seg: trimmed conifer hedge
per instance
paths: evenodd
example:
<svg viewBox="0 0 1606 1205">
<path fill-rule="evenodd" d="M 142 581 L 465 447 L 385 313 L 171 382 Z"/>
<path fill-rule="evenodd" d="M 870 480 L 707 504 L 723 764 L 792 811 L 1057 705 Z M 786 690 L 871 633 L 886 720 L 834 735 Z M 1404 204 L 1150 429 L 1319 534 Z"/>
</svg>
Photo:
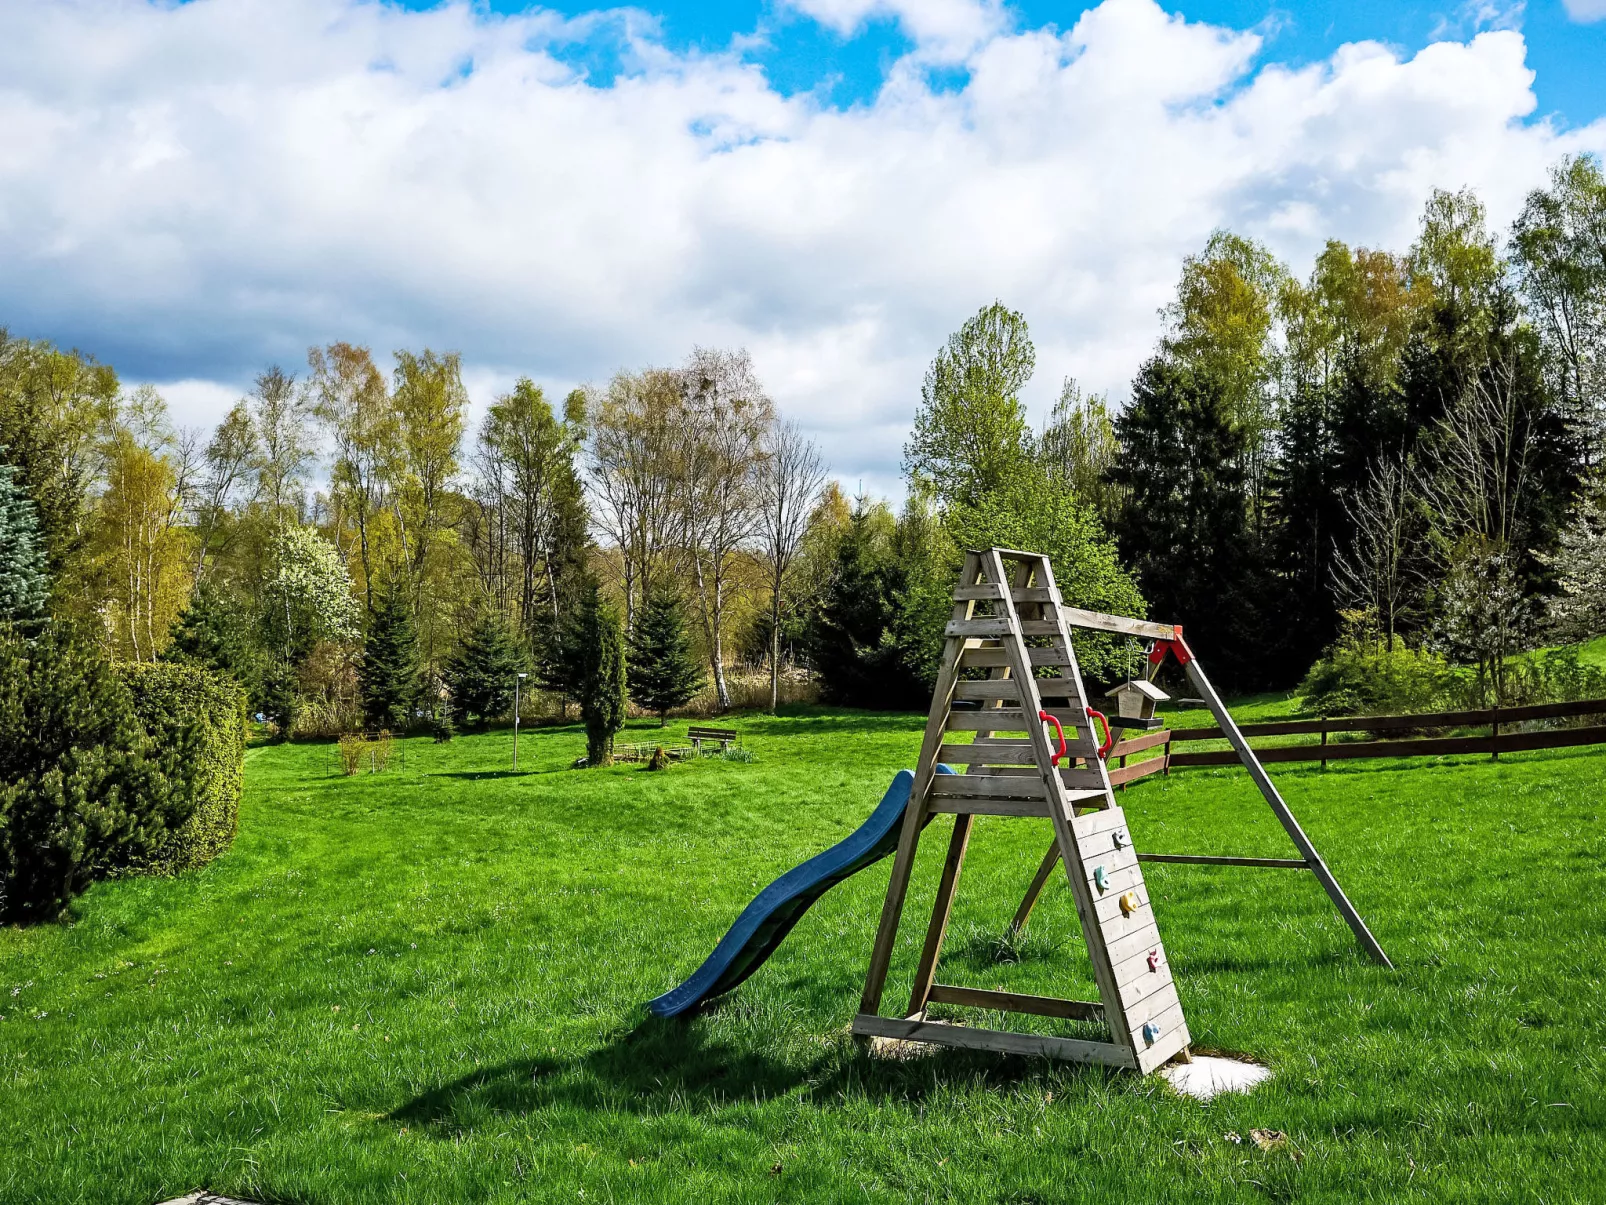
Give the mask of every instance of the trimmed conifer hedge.
<svg viewBox="0 0 1606 1205">
<path fill-rule="evenodd" d="M 246 736 L 246 698 L 243 690 L 230 678 L 192 664 L 124 663 L 115 668 L 132 695 L 136 713 L 156 748 L 171 747 L 188 739 L 190 754 L 178 771 L 186 780 L 195 808 L 141 864 L 142 871 L 168 874 L 205 865 L 228 849 L 236 833 L 243 780 L 243 758 Z"/>
</svg>

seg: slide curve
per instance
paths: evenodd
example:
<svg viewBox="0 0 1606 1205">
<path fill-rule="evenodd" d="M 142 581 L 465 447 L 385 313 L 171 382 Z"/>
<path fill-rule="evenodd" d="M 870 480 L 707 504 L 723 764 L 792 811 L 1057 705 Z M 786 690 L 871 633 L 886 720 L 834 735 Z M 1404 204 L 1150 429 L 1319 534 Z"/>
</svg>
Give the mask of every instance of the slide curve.
<svg viewBox="0 0 1606 1205">
<path fill-rule="evenodd" d="M 809 908 L 823 894 L 838 883 L 894 852 L 913 783 L 913 773 L 900 770 L 875 811 L 856 831 L 842 841 L 791 870 L 770 884 L 747 906 L 701 967 L 682 984 L 649 1002 L 648 1008 L 656 1017 L 675 1017 L 735 988 L 767 960 Z M 938 765 L 938 773 L 953 773 L 947 766 Z"/>
</svg>

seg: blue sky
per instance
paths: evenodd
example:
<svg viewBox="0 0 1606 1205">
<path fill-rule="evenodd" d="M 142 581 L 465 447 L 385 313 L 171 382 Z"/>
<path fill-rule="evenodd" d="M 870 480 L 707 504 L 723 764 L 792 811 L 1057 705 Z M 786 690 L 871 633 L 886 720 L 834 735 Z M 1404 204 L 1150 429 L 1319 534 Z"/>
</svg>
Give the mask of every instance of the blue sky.
<svg viewBox="0 0 1606 1205">
<path fill-rule="evenodd" d="M 1606 0 L 1476 0 L 1469 5 L 1205 2 L 1180 10 L 1149 0 L 1109 0 L 1083 8 L 1034 0 L 683 0 L 655 9 L 488 7 L 463 1 L 411 8 L 378 0 L 0 0 L 0 328 L 94 352 L 131 384 L 155 383 L 184 424 L 212 424 L 270 363 L 304 371 L 307 348 L 341 339 L 370 347 L 383 365 L 397 348 L 459 351 L 477 408 L 527 374 L 556 396 L 624 370 L 679 362 L 695 347 L 746 347 L 779 408 L 812 435 L 843 482 L 898 495 L 900 456 L 928 362 L 950 332 L 995 298 L 1025 313 L 1039 357 L 1024 400 L 1040 420 L 1068 377 L 1119 402 L 1159 335 L 1182 261 L 1221 227 L 1255 238 L 1302 276 L 1327 239 L 1404 252 L 1434 188 L 1475 190 L 1498 236 L 1562 156 L 1606 152 Z"/>
<path fill-rule="evenodd" d="M 1188 4 L 1166 3 L 1165 8 L 1186 18 L 1261 32 L 1265 40 L 1261 57 L 1295 66 L 1323 60 L 1344 43 L 1375 39 L 1412 54 L 1434 41 L 1463 38 L 1487 27 L 1519 28 L 1528 43 L 1528 64 L 1535 72 L 1536 116 L 1552 116 L 1571 124 L 1586 124 L 1606 113 L 1606 18 L 1585 22 L 1571 18 L 1562 0 L 1533 0 L 1529 3 L 1419 3 L 1366 0 L 1309 0 L 1269 4 L 1261 0 L 1199 0 Z M 849 36 L 825 28 L 793 8 L 767 0 L 674 0 L 638 6 L 658 19 L 667 45 L 722 53 L 740 38 L 745 59 L 762 65 L 777 89 L 789 93 L 819 89 L 839 106 L 872 100 L 893 61 L 913 47 L 890 12 L 868 19 Z M 1008 5 L 1017 28 L 1070 27 L 1090 5 L 1039 0 L 1016 0 Z M 605 86 L 620 68 L 615 40 L 601 35 L 591 45 L 573 48 L 572 60 L 585 65 L 594 81 Z M 568 2 L 532 6 L 516 0 L 492 0 L 490 11 L 516 13 L 539 7 L 577 16 L 609 7 Z M 432 0 L 405 0 L 408 7 L 431 8 Z"/>
</svg>

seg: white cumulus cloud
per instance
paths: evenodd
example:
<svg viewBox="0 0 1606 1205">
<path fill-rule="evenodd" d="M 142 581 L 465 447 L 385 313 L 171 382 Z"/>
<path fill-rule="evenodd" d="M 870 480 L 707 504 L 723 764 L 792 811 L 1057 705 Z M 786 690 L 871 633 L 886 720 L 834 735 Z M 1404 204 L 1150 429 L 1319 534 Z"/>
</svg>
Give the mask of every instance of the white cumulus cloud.
<svg viewBox="0 0 1606 1205">
<path fill-rule="evenodd" d="M 1567 132 L 1537 121 L 1521 34 L 1494 30 L 1404 57 L 1381 44 L 1356 43 L 1299 70 L 1261 62 L 1255 35 L 1169 16 L 1151 0 L 1108 0 L 1064 32 L 1006 29 L 989 3 L 795 0 L 843 30 L 879 14 L 904 20 L 918 46 L 872 102 L 838 111 L 810 95 L 784 96 L 738 56 L 670 52 L 642 14 L 622 11 L 568 23 L 548 13 L 502 18 L 462 3 L 416 13 L 358 0 L 69 0 L 0 2 L 0 325 L 77 344 L 150 379 L 185 381 L 186 412 L 231 395 L 267 362 L 299 365 L 308 345 L 344 337 L 376 348 L 460 349 L 481 393 L 526 372 L 558 389 L 623 368 L 680 359 L 693 345 L 747 345 L 781 407 L 812 429 L 847 483 L 896 490 L 898 455 L 927 362 L 948 332 L 994 297 L 1026 312 L 1040 353 L 1031 400 L 1041 409 L 1066 373 L 1119 394 L 1152 344 L 1181 259 L 1221 225 L 1264 239 L 1302 271 L 1325 237 L 1403 248 L 1431 188 L 1474 186 L 1503 223 L 1561 153 L 1606 149 L 1606 122 Z M 626 40 L 625 69 L 609 87 L 594 86 L 563 57 L 602 25 Z M 924 72 L 936 48 L 964 55 L 965 87 L 934 92 Z"/>
</svg>

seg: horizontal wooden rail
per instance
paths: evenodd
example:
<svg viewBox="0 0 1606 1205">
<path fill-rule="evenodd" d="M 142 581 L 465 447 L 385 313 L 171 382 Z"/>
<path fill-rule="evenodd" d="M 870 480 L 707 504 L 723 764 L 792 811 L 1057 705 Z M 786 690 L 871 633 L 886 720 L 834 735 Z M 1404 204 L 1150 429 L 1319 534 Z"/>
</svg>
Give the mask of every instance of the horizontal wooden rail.
<svg viewBox="0 0 1606 1205">
<path fill-rule="evenodd" d="M 1066 1019 L 1101 1021 L 1105 1018 L 1102 1004 L 935 983 L 927 996 L 929 1002 L 990 1009 Z"/>
<path fill-rule="evenodd" d="M 1386 716 L 1331 717 L 1323 719 L 1279 721 L 1238 725 L 1245 737 L 1352 731 L 1372 732 L 1489 725 L 1606 714 L 1606 700 L 1581 701 L 1459 711 Z M 1220 727 L 1174 728 L 1171 734 L 1172 740 L 1185 741 L 1225 738 Z"/>
<path fill-rule="evenodd" d="M 1341 744 L 1280 746 L 1255 749 L 1255 755 L 1263 763 L 1309 761 L 1328 761 L 1375 758 L 1400 758 L 1462 754 L 1490 754 L 1606 743 L 1606 724 L 1582 728 L 1483 736 L 1345 743 Z M 1168 759 L 1171 769 L 1238 764 L 1238 755 L 1230 750 L 1172 753 Z"/>
<path fill-rule="evenodd" d="M 1301 859 L 1290 859 L 1205 855 L 1156 854 L 1140 853 L 1136 857 L 1139 862 L 1245 866 L 1299 869 L 1309 869 L 1309 864 Z"/>
</svg>

